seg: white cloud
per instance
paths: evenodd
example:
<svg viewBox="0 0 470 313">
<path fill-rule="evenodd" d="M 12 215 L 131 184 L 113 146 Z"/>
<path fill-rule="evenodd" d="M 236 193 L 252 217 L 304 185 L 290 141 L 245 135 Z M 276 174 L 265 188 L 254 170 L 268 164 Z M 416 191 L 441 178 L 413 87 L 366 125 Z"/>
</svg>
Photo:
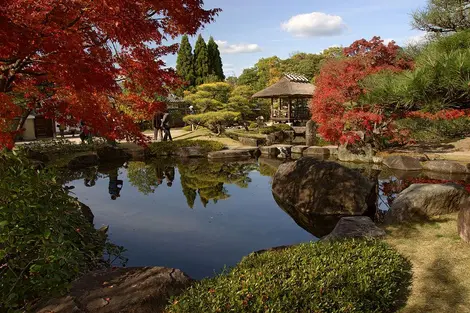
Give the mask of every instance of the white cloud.
<svg viewBox="0 0 470 313">
<path fill-rule="evenodd" d="M 216 40 L 216 42 L 219 48 L 219 51 L 223 54 L 232 54 L 251 53 L 260 52 L 261 50 L 260 46 L 257 44 L 248 44 L 244 43 L 234 44 L 230 44 L 229 45 L 227 41 Z"/>
<path fill-rule="evenodd" d="M 407 45 L 412 44 L 420 44 L 425 42 L 427 38 L 427 33 L 424 33 L 423 31 L 423 33 L 409 37 L 406 39 L 404 43 Z"/>
<path fill-rule="evenodd" d="M 314 12 L 306 14 L 302 14 L 291 17 L 288 21 L 281 24 L 281 28 L 297 37 L 309 37 L 332 36 L 343 34 L 342 33 L 348 28 L 340 16 L 326 14 L 321 12 Z"/>
</svg>

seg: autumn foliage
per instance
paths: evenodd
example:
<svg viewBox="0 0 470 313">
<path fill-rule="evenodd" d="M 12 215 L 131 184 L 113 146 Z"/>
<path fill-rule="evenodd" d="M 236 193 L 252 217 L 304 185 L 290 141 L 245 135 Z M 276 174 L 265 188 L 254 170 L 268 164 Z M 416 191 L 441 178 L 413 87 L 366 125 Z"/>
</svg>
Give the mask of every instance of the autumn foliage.
<svg viewBox="0 0 470 313">
<path fill-rule="evenodd" d="M 392 41 L 387 45 L 377 36 L 368 41 L 362 38 L 343 50 L 344 58 L 329 59 L 323 66 L 315 82 L 316 88 L 311 108 L 313 118 L 319 125 L 319 132 L 322 137 L 331 142 L 344 143 L 352 143 L 372 141 L 376 139 L 378 135 L 383 136 L 390 132 L 393 113 L 379 103 L 362 103 L 361 99 L 368 91 L 362 86 L 361 81 L 370 75 L 385 71 L 398 72 L 412 68 L 412 62 L 399 56 L 400 48 Z"/>
<path fill-rule="evenodd" d="M 112 0 L 0 0 L 0 147 L 11 147 L 16 133 L 21 129 L 22 123 L 13 120 L 18 117 L 24 118 L 34 109 L 47 117 L 54 118 L 61 124 L 76 125 L 81 119 L 98 134 L 113 139 L 125 139 L 144 142 L 145 138 L 141 135 L 132 118 L 126 114 L 120 114 L 119 107 L 123 105 L 131 106 L 133 111 L 150 116 L 165 105 L 156 96 L 165 96 L 180 83 L 173 70 L 166 68 L 161 56 L 177 52 L 177 45 L 164 46 L 164 40 L 186 33 L 195 34 L 199 28 L 213 20 L 219 9 L 204 10 L 202 0 Z"/>
</svg>

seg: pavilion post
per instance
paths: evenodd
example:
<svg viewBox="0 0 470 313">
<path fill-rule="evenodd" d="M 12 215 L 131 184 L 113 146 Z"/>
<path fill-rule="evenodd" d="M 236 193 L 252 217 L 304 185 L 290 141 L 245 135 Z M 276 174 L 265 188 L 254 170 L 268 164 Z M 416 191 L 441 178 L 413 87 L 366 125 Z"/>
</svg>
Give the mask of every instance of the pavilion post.
<svg viewBox="0 0 470 313">
<path fill-rule="evenodd" d="M 275 98 L 271 97 L 271 114 L 270 112 L 271 118 L 270 118 L 272 121 L 274 114 L 273 115 L 274 111 L 273 113 L 274 107 L 274 99 Z"/>
<path fill-rule="evenodd" d="M 292 104 L 292 99 L 291 97 L 287 98 L 289 99 L 288 104 L 288 116 L 287 118 L 289 123 L 291 122 L 291 118 Z"/>
</svg>

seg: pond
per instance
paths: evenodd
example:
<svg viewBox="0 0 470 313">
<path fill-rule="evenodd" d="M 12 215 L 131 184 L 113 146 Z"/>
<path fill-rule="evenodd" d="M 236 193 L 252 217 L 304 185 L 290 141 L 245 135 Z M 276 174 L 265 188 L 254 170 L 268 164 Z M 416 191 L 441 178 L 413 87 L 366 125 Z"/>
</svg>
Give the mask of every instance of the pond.
<svg viewBox="0 0 470 313">
<path fill-rule="evenodd" d="M 179 268 L 195 279 L 211 276 L 221 271 L 224 266 L 234 266 L 244 256 L 254 251 L 284 245 L 289 245 L 314 240 L 329 233 L 334 227 L 339 217 L 320 218 L 290 215 L 276 204 L 271 191 L 271 177 L 282 161 L 274 159 L 262 159 L 243 162 L 216 163 L 205 160 L 155 160 L 148 163 L 133 162 L 88 169 L 84 171 L 69 173 L 64 177 L 66 185 L 72 187 L 71 193 L 93 210 L 95 226 L 109 225 L 110 241 L 127 249 L 125 255 L 129 260 L 126 266 L 161 266 Z M 466 177 L 443 177 L 437 174 L 416 173 L 410 174 L 382 172 L 369 166 L 348 164 L 361 169 L 369 178 L 372 174 L 379 183 L 379 208 L 385 211 L 396 194 L 413 182 L 436 182 L 452 179 L 466 185 Z M 379 219 L 380 213 L 372 217 Z"/>
</svg>

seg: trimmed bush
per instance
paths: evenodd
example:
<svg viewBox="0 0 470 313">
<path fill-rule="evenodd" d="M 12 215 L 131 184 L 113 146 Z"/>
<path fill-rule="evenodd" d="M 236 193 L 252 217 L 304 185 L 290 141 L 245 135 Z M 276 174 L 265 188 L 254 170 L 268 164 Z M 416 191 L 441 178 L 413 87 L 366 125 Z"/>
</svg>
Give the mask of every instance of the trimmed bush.
<svg viewBox="0 0 470 313">
<path fill-rule="evenodd" d="M 397 129 L 409 132 L 409 138 L 417 142 L 440 143 L 444 141 L 448 141 L 463 138 L 470 135 L 470 118 L 466 117 L 448 120 L 440 119 L 434 120 L 418 118 L 408 118 L 397 121 Z"/>
<path fill-rule="evenodd" d="M 288 131 L 292 130 L 291 126 L 290 126 L 286 124 L 273 124 L 275 125 L 264 127 L 259 129 L 259 132 L 262 134 L 269 134 L 280 131 Z"/>
<path fill-rule="evenodd" d="M 190 147 L 200 147 L 203 153 L 208 153 L 214 151 L 218 151 L 223 149 L 226 147 L 221 143 L 216 141 L 206 140 L 178 140 L 176 141 L 156 142 L 149 144 L 150 154 L 154 156 L 169 155 L 175 155 L 179 148 Z"/>
<path fill-rule="evenodd" d="M 167 313 L 252 312 L 344 312 L 357 313 L 380 312 L 395 312 L 404 304 L 409 291 L 412 276 L 411 263 L 383 242 L 372 240 L 346 240 L 348 241 L 307 243 L 280 250 L 249 255 L 230 271 L 214 278 L 204 280 L 196 284 L 180 296 L 172 299 L 171 304 L 167 308 Z"/>
<path fill-rule="evenodd" d="M 235 124 L 241 120 L 241 114 L 237 112 L 227 111 L 219 111 L 215 112 L 210 112 L 194 115 L 189 115 L 184 118 L 184 122 L 190 124 L 196 125 L 200 125 L 206 127 L 215 133 L 220 134 L 225 131 L 225 128 L 231 126 Z"/>
<path fill-rule="evenodd" d="M 69 195 L 57 181 L 53 170 L 36 171 L 28 160 L 21 159 L 11 154 L 0 155 L 0 312 L 30 311 L 28 305 L 36 299 L 59 295 L 67 290 L 71 281 L 96 267 L 106 265 L 103 261 L 103 252 L 108 248 L 118 252 L 123 249 L 106 243 L 106 235 L 96 230 L 81 212 L 79 203 Z"/>
</svg>

